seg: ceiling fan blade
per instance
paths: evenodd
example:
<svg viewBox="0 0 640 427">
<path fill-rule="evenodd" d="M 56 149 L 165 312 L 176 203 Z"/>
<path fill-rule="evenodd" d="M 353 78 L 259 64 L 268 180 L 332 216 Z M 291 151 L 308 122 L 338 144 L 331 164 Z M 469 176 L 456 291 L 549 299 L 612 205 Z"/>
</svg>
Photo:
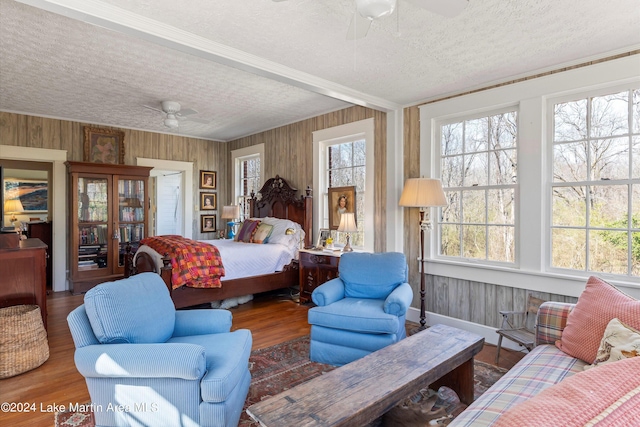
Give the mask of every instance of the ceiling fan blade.
<svg viewBox="0 0 640 427">
<path fill-rule="evenodd" d="M 143 107 L 144 107 L 151 110 L 159 112 L 164 114 L 164 111 L 160 110 L 162 109 L 157 108 L 147 105 L 143 105 Z"/>
<path fill-rule="evenodd" d="M 450 18 L 459 15 L 467 6 L 470 0 L 408 0 L 412 3 L 431 12 Z"/>
<path fill-rule="evenodd" d="M 354 12 L 349 27 L 346 38 L 349 40 L 364 38 L 367 34 L 372 22 L 370 19 L 362 17 L 358 12 Z"/>
<path fill-rule="evenodd" d="M 177 114 L 184 117 L 185 116 L 193 115 L 198 113 L 199 112 L 193 109 L 181 109 Z"/>
</svg>

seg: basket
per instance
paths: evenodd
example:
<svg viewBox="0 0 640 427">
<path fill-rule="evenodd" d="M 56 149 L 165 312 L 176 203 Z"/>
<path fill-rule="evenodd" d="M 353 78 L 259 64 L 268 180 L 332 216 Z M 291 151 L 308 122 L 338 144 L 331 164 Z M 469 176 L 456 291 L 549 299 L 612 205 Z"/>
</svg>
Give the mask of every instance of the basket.
<svg viewBox="0 0 640 427">
<path fill-rule="evenodd" d="M 0 309 L 0 378 L 8 378 L 36 368 L 43 364 L 49 357 L 47 334 L 44 328 L 39 305 L 17 305 Z"/>
</svg>

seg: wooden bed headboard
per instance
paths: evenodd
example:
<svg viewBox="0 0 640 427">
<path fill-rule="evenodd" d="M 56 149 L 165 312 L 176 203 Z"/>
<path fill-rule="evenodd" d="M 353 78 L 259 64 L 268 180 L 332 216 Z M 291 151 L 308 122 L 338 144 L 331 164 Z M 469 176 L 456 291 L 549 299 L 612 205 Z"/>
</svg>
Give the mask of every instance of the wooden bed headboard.
<svg viewBox="0 0 640 427">
<path fill-rule="evenodd" d="M 313 205 L 312 207 L 311 187 L 307 187 L 304 195 L 297 195 L 298 190 L 290 186 L 286 180 L 277 175 L 273 178 L 268 179 L 257 194 L 252 193 L 250 201 L 250 210 L 253 217 L 260 218 L 268 216 L 278 218 L 291 220 L 301 225 L 305 232 L 305 246 L 311 246 L 313 238 L 312 233 Z"/>
</svg>

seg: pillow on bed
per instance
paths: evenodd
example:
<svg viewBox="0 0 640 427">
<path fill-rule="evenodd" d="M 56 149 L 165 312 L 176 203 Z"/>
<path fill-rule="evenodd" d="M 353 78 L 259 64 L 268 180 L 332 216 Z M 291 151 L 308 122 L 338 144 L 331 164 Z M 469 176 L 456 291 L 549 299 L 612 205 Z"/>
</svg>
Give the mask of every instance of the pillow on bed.
<svg viewBox="0 0 640 427">
<path fill-rule="evenodd" d="M 298 247 L 299 243 L 304 237 L 304 231 L 301 226 L 293 221 L 286 219 L 282 219 L 270 217 L 266 217 L 261 221 L 274 227 L 267 243 L 272 244 L 281 244 L 292 250 Z M 294 234 L 287 235 L 286 230 L 290 228 L 294 230 Z"/>
<path fill-rule="evenodd" d="M 258 226 L 251 240 L 252 243 L 259 243 L 257 244 L 267 243 L 270 236 L 273 230 L 273 226 L 265 223 L 258 224 Z"/>
<path fill-rule="evenodd" d="M 253 236 L 257 228 L 261 222 L 258 220 L 245 219 L 243 222 L 236 236 L 236 241 L 250 243 Z"/>
</svg>

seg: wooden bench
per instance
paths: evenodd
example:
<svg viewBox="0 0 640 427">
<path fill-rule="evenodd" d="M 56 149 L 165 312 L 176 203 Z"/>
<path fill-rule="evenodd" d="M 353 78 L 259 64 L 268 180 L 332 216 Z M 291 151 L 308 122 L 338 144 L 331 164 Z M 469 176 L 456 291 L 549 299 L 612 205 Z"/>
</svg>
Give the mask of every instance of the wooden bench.
<svg viewBox="0 0 640 427">
<path fill-rule="evenodd" d="M 246 410 L 249 415 L 265 427 L 301 426 L 353 426 L 364 425 L 376 419 L 417 391 L 430 385 L 437 387 L 445 385 L 455 390 L 463 403 L 470 404 L 474 396 L 474 372 L 473 358 L 482 348 L 485 339 L 478 335 L 445 325 L 436 325 L 432 327 L 373 353 L 367 356 L 251 406 Z"/>
</svg>

